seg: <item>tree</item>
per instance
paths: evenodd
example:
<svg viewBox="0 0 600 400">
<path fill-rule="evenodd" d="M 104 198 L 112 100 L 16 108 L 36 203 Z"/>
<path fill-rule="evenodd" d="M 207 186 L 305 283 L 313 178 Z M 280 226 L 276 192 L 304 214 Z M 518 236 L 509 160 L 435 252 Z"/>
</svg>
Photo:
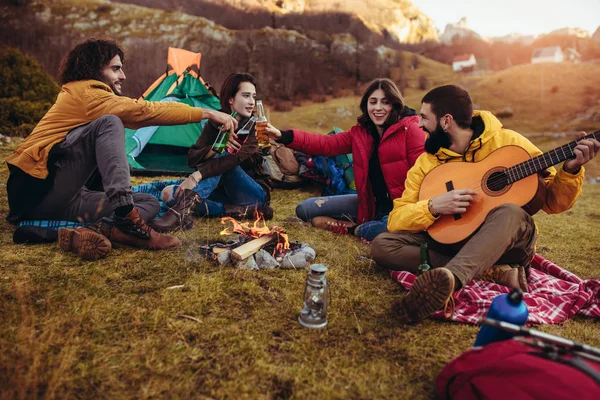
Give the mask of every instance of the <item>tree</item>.
<svg viewBox="0 0 600 400">
<path fill-rule="evenodd" d="M 5 82 L 0 87 L 0 133 L 13 136 L 27 136 L 36 124 L 52 105 L 59 91 L 59 87 L 48 74 L 43 71 L 39 63 L 30 56 L 25 56 L 17 50 L 12 48 L 5 48 L 0 51 L 0 81 Z"/>
</svg>

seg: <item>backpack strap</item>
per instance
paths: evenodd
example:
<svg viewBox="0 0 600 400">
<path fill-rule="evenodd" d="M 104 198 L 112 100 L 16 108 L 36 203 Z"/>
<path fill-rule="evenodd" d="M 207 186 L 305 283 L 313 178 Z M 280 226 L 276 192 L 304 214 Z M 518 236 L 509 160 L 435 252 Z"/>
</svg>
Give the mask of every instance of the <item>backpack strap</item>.
<svg viewBox="0 0 600 400">
<path fill-rule="evenodd" d="M 541 352 L 529 352 L 528 354 L 538 357 L 544 358 L 553 361 L 566 365 L 570 366 L 589 376 L 591 378 L 600 386 L 600 372 L 595 369 L 591 366 L 581 357 L 577 355 L 570 359 L 562 358 L 560 353 L 554 352 L 543 351 Z"/>
</svg>

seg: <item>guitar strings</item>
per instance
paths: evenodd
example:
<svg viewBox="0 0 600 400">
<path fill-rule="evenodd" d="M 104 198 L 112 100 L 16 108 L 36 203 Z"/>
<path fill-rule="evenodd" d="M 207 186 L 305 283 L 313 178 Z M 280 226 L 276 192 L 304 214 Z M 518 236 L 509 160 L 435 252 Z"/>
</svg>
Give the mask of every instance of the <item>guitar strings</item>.
<svg viewBox="0 0 600 400">
<path fill-rule="evenodd" d="M 512 179 L 508 170 L 515 168 L 523 168 L 526 173 L 527 171 L 527 163 L 532 163 L 535 169 L 535 160 L 543 156 L 544 160 L 547 154 L 549 156 L 551 161 L 553 161 L 553 156 L 552 152 L 556 153 L 558 159 L 561 159 L 558 155 L 558 149 L 562 150 L 564 156 L 566 148 L 572 153 L 574 149 L 570 147 L 573 145 L 577 145 L 579 141 L 591 138 L 593 136 L 595 140 L 600 140 L 600 130 L 598 130 L 581 138 L 554 149 L 530 159 L 506 168 L 507 169 L 498 172 L 502 175 L 490 178 L 489 177 L 487 187 L 493 186 L 500 183 L 504 180 L 506 180 L 507 185 L 503 186 L 505 187 L 519 180 L 535 174 L 541 171 L 534 171 L 513 181 L 510 180 Z M 483 178 L 466 185 L 466 187 L 462 187 L 461 189 L 481 190 L 484 186 Z M 518 172 L 513 170 L 516 175 L 518 178 Z M 551 166 L 555 165 L 561 162 L 561 161 L 551 165 Z M 564 161 L 571 157 L 567 157 Z"/>
</svg>

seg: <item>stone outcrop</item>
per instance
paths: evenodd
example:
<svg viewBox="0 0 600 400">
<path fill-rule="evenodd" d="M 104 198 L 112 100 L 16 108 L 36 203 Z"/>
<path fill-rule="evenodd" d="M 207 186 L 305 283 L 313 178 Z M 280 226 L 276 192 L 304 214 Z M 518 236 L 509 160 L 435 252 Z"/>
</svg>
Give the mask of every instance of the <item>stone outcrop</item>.
<svg viewBox="0 0 600 400">
<path fill-rule="evenodd" d="M 459 40 L 465 38 L 470 37 L 478 39 L 482 39 L 480 35 L 468 27 L 466 17 L 463 17 L 458 23 L 452 24 L 447 24 L 444 31 L 440 37 L 440 41 L 445 44 L 452 44 L 453 40 Z"/>
</svg>

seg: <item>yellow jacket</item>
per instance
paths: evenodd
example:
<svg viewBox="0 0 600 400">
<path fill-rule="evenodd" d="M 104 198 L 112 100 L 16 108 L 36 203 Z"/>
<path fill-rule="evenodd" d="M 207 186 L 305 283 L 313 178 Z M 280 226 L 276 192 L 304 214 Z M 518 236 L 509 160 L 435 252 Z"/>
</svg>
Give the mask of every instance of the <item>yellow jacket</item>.
<svg viewBox="0 0 600 400">
<path fill-rule="evenodd" d="M 483 133 L 472 141 L 463 156 L 445 148 L 440 148 L 436 154 L 423 153 L 408 172 L 402 197 L 394 200 L 394 206 L 389 216 L 387 228 L 390 232 L 403 230 L 415 232 L 426 230 L 436 219 L 428 210 L 428 199 L 418 200 L 419 190 L 424 177 L 434 168 L 447 162 L 479 162 L 496 149 L 508 145 L 516 145 L 522 147 L 533 157 L 543 153 L 526 138 L 516 132 L 503 128 L 499 120 L 488 111 L 474 111 L 474 117 L 481 117 L 485 127 Z M 559 213 L 571 208 L 580 195 L 584 179 L 584 167 L 575 175 L 570 174 L 561 169 L 557 172 L 553 166 L 547 169 L 550 174 L 545 178 L 547 190 L 546 200 L 542 209 L 548 214 Z"/>
<path fill-rule="evenodd" d="M 95 80 L 69 82 L 63 85 L 55 103 L 25 140 L 6 161 L 32 176 L 39 179 L 45 179 L 48 174 L 47 164 L 49 153 L 52 147 L 63 140 L 70 130 L 90 122 L 104 115 L 111 114 L 119 117 L 127 128 L 136 129 L 146 126 L 159 125 L 174 125 L 198 122 L 202 119 L 203 115 L 202 109 L 175 102 L 148 102 L 115 95 L 107 84 Z"/>
</svg>

